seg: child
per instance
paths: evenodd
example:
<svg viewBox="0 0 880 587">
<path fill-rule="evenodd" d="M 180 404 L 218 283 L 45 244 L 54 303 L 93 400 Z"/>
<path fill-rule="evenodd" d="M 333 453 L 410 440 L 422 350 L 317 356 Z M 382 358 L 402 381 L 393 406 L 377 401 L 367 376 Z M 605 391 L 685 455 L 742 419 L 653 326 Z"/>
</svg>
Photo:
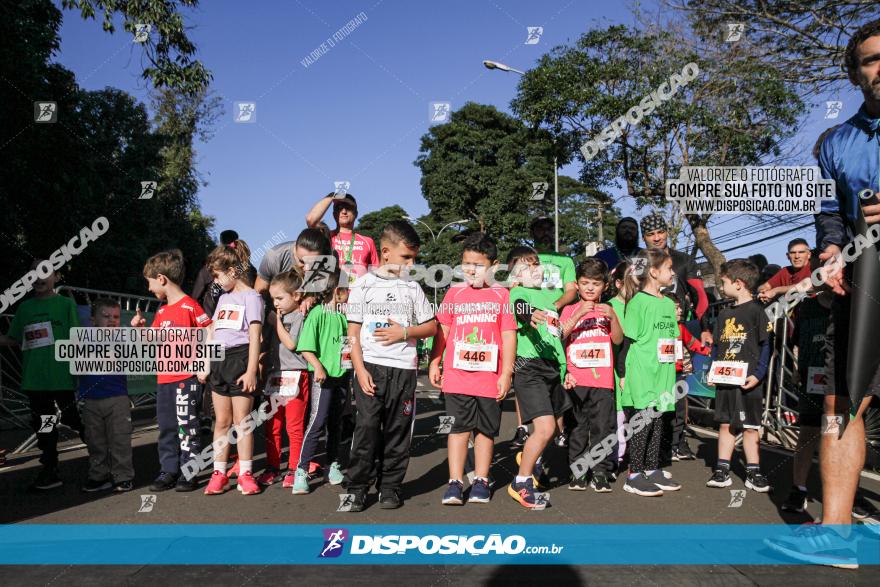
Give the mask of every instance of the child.
<svg viewBox="0 0 880 587">
<path fill-rule="evenodd" d="M 350 397 L 351 344 L 347 335 L 348 326 L 343 309 L 349 298 L 348 284 L 339 285 L 341 273 L 335 272 L 328 277 L 327 290 L 319 302 L 309 311 L 300 337 L 299 348 L 313 373 L 310 416 L 303 443 L 299 455 L 299 465 L 293 487 L 293 494 L 305 494 L 309 492 L 307 468 L 315 455 L 320 435 L 326 424 L 326 457 L 329 467 L 327 476 L 330 485 L 340 485 L 344 479 L 338 458 L 343 414 Z"/>
<path fill-rule="evenodd" d="M 522 452 L 517 455 L 519 470 L 514 480 L 508 488 L 508 494 L 524 507 L 532 508 L 536 506 L 535 487 L 542 471 L 541 453 L 557 432 L 557 421 L 570 407 L 570 401 L 562 387 L 566 364 L 559 336 L 559 319 L 554 303 L 559 296 L 553 289 L 542 289 L 543 271 L 536 251 L 530 247 L 518 246 L 510 252 L 507 262 L 511 270 L 511 280 L 514 286 L 510 294 L 511 303 L 518 323 L 516 365 L 513 381 L 523 424 L 533 423 L 535 429 L 526 441 Z"/>
<path fill-rule="evenodd" d="M 34 296 L 22 302 L 14 316 L 7 335 L 0 337 L 0 343 L 11 346 L 18 345 L 22 352 L 22 367 L 21 390 L 28 398 L 31 414 L 31 421 L 41 453 L 40 460 L 42 467 L 29 489 L 41 491 L 60 487 L 63 483 L 58 473 L 57 428 L 59 421 L 56 417 L 60 409 L 60 422 L 82 434 L 83 427 L 76 404 L 75 390 L 75 378 L 70 373 L 70 365 L 66 362 L 55 361 L 54 341 L 69 339 L 69 329 L 80 326 L 76 305 L 72 299 L 56 294 L 54 290 L 59 275 L 51 271 L 44 277 L 40 277 L 41 269 L 33 283 Z M 30 269 L 35 270 L 40 264 L 51 265 L 48 261 L 35 260 Z"/>
<path fill-rule="evenodd" d="M 150 487 L 150 491 L 163 491 L 173 488 L 177 491 L 192 491 L 198 487 L 194 477 L 189 480 L 180 474 L 181 466 L 200 455 L 202 445 L 199 428 L 202 392 L 201 385 L 196 376 L 190 373 L 157 374 L 157 418 L 159 433 L 157 444 L 160 463 L 160 473 Z M 183 292 L 180 285 L 185 277 L 184 259 L 180 250 L 174 249 L 157 254 L 149 258 L 144 266 L 143 275 L 147 279 L 149 291 L 166 303 L 157 310 L 151 328 L 192 328 L 209 326 L 212 321 L 197 302 Z M 144 327 L 146 322 L 139 308 L 130 323 L 134 327 Z"/>
<path fill-rule="evenodd" d="M 205 263 L 224 292 L 218 300 L 213 319 L 210 338 L 224 344 L 226 356 L 222 362 L 212 362 L 209 374 L 200 374 L 201 381 L 207 378 L 212 390 L 212 400 L 216 417 L 214 440 L 226 437 L 233 422 L 239 432 L 237 443 L 240 467 L 237 483 L 238 490 L 245 495 L 254 495 L 261 491 L 252 474 L 253 433 L 241 434 L 241 421 L 250 414 L 256 389 L 264 305 L 262 297 L 249 285 L 246 271 L 250 262 L 250 249 L 244 241 L 236 240 L 226 245 L 217 246 L 209 256 Z M 204 493 L 210 495 L 223 493 L 230 486 L 226 473 L 229 448 L 227 443 L 214 454 L 214 471 Z"/>
<path fill-rule="evenodd" d="M 380 240 L 380 267 L 359 278 L 351 288 L 348 310 L 348 335 L 352 343 L 352 361 L 355 372 L 353 390 L 358 413 L 347 474 L 347 488 L 354 496 L 350 512 L 362 512 L 372 472 L 377 470 L 381 486 L 379 504 L 382 509 L 394 509 L 402 506 L 400 490 L 407 469 L 415 407 L 415 393 L 417 370 L 415 339 L 430 337 L 437 332 L 432 309 L 418 283 L 400 278 L 400 270 L 413 265 L 420 248 L 420 239 L 411 225 L 403 221 L 391 221 L 384 227 Z M 377 457 L 379 462 L 378 469 L 374 465 Z"/>
<path fill-rule="evenodd" d="M 713 333 L 713 360 L 707 380 L 716 384 L 715 419 L 720 425 L 718 444 L 718 461 L 712 476 L 706 485 L 710 487 L 727 487 L 733 484 L 729 474 L 736 433 L 743 431 L 743 447 L 747 462 L 745 487 L 764 494 L 771 489 L 767 479 L 759 470 L 759 436 L 762 423 L 763 395 L 760 383 L 766 374 L 770 353 L 769 333 L 772 327 L 761 304 L 753 299 L 752 294 L 760 275 L 756 266 L 747 260 L 737 259 L 721 265 L 720 274 L 722 295 L 735 300 L 734 307 L 722 309 L 718 316 Z"/>
<path fill-rule="evenodd" d="M 79 377 L 79 398 L 82 408 L 82 418 L 86 432 L 86 442 L 89 454 L 89 468 L 87 480 L 82 487 L 83 492 L 96 492 L 112 488 L 118 492 L 130 491 L 133 487 L 132 482 L 134 475 L 131 444 L 132 427 L 126 375 L 84 375 Z M 93 327 L 119 327 L 121 307 L 118 301 L 106 298 L 99 298 L 91 305 Z"/>
<path fill-rule="evenodd" d="M 301 291 L 302 279 L 297 273 L 290 271 L 277 274 L 270 281 L 269 292 L 276 311 L 274 320 L 267 324 L 265 335 L 268 350 L 266 354 L 264 395 L 268 396 L 277 393 L 287 401 L 279 406 L 272 418 L 265 422 L 267 462 L 266 470 L 257 478 L 257 483 L 262 486 L 272 485 L 280 475 L 282 436 L 282 428 L 286 428 L 289 442 L 288 469 L 282 480 L 282 488 L 292 488 L 303 438 L 304 420 L 309 400 L 309 381 L 308 364 L 299 350 L 299 340 L 305 316 L 299 309 L 304 296 Z"/>
<path fill-rule="evenodd" d="M 662 496 L 664 491 L 680 490 L 680 484 L 667 477 L 659 467 L 660 447 L 662 432 L 661 418 L 650 416 L 674 410 L 674 403 L 661 400 L 663 395 L 674 393 L 675 377 L 675 340 L 679 334 L 673 302 L 660 294 L 660 288 L 670 286 L 675 278 L 670 255 L 659 249 L 645 249 L 635 258 L 626 278 L 633 281 L 632 291 L 638 290 L 626 303 L 624 314 L 625 339 L 621 353 L 626 376 L 622 380 L 624 395 L 623 404 L 639 411 L 643 426 L 629 441 L 630 471 L 624 487 L 625 491 L 642 496 Z"/>
<path fill-rule="evenodd" d="M 627 445 L 627 439 L 623 427 L 626 422 L 626 417 L 623 405 L 623 388 L 619 373 L 624 371 L 620 356 L 621 344 L 613 344 L 612 351 L 614 358 L 615 370 L 614 374 L 618 437 L 617 452 L 617 464 L 615 472 L 610 477 L 613 482 L 616 478 L 616 471 L 622 468 Z M 625 279 L 627 273 L 632 265 L 631 260 L 625 259 L 619 262 L 611 274 L 611 280 L 614 287 L 614 295 L 608 301 L 618 318 L 624 314 L 626 300 L 634 296 L 633 281 Z"/>
<path fill-rule="evenodd" d="M 612 344 L 623 343 L 623 331 L 614 310 L 606 304 L 599 304 L 607 284 L 607 265 L 601 259 L 589 258 L 579 264 L 576 271 L 579 301 L 564 308 L 560 320 L 563 326 L 562 335 L 566 347 L 567 367 L 565 387 L 570 390 L 576 424 L 569 437 L 569 462 L 573 463 L 585 452 L 616 431 L 616 412 Z M 596 493 L 612 491 L 608 477 L 616 471 L 617 463 L 616 454 L 612 452 L 593 469 L 590 485 Z M 569 490 L 586 490 L 587 471 L 582 476 L 571 479 Z"/>
<path fill-rule="evenodd" d="M 474 433 L 475 476 L 467 501 L 475 503 L 488 503 L 491 497 L 488 476 L 493 455 L 494 439 L 498 434 L 501 420 L 501 403 L 510 388 L 516 351 L 516 322 L 510 310 L 510 293 L 500 285 L 486 286 L 487 270 L 498 264 L 496 243 L 484 233 L 474 233 L 463 242 L 462 266 L 466 282 L 450 288 L 443 300 L 437 319 L 441 326 L 432 349 L 429 377 L 433 386 L 443 388 L 446 405 L 446 413 L 454 418 L 448 438 L 448 462 L 450 475 L 447 489 L 442 499 L 443 505 L 463 505 L 463 477 L 470 436 Z M 440 364 L 445 352 L 446 358 L 441 376 Z"/>
</svg>

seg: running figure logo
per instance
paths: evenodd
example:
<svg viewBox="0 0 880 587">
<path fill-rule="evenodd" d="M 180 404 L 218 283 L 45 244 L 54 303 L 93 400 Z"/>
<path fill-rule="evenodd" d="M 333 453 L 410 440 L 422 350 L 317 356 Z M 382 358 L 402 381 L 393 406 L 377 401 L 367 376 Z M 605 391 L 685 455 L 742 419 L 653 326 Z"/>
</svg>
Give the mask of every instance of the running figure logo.
<svg viewBox="0 0 880 587">
<path fill-rule="evenodd" d="M 57 423 L 58 419 L 57 415 L 40 415 L 41 423 L 40 427 L 37 432 L 38 434 L 43 433 L 51 433 L 54 429 Z"/>
<path fill-rule="evenodd" d="M 842 109 L 843 105 L 841 101 L 838 101 L 826 101 L 826 112 L 824 118 L 827 119 L 837 119 Z"/>
<path fill-rule="evenodd" d="M 153 26 L 149 23 L 145 24 L 135 24 L 135 29 L 133 41 L 135 43 L 142 43 L 146 42 L 150 34 Z"/>
<path fill-rule="evenodd" d="M 451 110 L 451 104 L 448 102 L 433 102 L 429 105 L 431 106 L 430 115 L 430 122 L 435 123 L 445 123 L 449 121 Z"/>
<path fill-rule="evenodd" d="M 730 490 L 730 502 L 727 507 L 730 508 L 737 508 L 741 507 L 744 501 L 746 494 L 745 490 L 738 489 L 736 490 Z"/>
<path fill-rule="evenodd" d="M 334 181 L 335 190 L 334 193 L 334 198 L 340 199 L 345 197 L 350 187 L 350 181 Z"/>
<path fill-rule="evenodd" d="M 156 495 L 152 494 L 145 494 L 140 496 L 141 498 L 141 504 L 138 513 L 147 513 L 151 512 L 156 504 Z"/>
<path fill-rule="evenodd" d="M 543 200 L 546 194 L 547 190 L 549 186 L 548 182 L 532 182 L 532 194 L 530 198 L 532 200 Z"/>
<path fill-rule="evenodd" d="M 252 123 L 256 122 L 256 106 L 255 102 L 235 102 L 234 117 L 234 122 L 239 123 Z"/>
<path fill-rule="evenodd" d="M 534 45 L 539 43 L 542 34 L 544 29 L 540 25 L 535 27 L 527 27 L 527 38 L 524 44 L 530 45 Z"/>
<path fill-rule="evenodd" d="M 725 42 L 735 42 L 740 40 L 743 34 L 745 26 L 743 23 L 727 23 L 727 34 L 725 38 Z"/>
<path fill-rule="evenodd" d="M 335 272 L 336 268 L 336 259 L 335 255 L 316 255 L 303 258 L 305 266 L 305 277 L 299 291 L 308 292 L 321 292 L 326 290 L 329 283 L 329 276 Z"/>
<path fill-rule="evenodd" d="M 324 529 L 324 546 L 318 558 L 334 558 L 340 556 L 344 549 L 344 543 L 348 536 L 348 531 L 344 529 Z"/>
<path fill-rule="evenodd" d="M 157 186 L 157 181 L 141 181 L 141 193 L 138 199 L 151 199 L 155 194 Z"/>
<path fill-rule="evenodd" d="M 57 102 L 34 102 L 34 120 L 38 123 L 55 123 L 57 120 Z"/>
</svg>

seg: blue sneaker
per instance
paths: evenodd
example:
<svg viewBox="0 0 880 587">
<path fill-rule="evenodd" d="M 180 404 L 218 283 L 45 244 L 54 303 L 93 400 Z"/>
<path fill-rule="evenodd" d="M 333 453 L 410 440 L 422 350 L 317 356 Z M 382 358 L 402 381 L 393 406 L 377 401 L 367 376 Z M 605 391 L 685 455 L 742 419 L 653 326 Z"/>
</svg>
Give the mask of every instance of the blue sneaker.
<svg viewBox="0 0 880 587">
<path fill-rule="evenodd" d="M 764 544 L 774 550 L 799 561 L 847 569 L 858 569 L 858 562 L 856 556 L 856 541 L 855 536 L 845 539 L 833 529 L 817 524 L 803 524 L 790 535 L 773 537 L 764 539 Z"/>
<path fill-rule="evenodd" d="M 541 488 L 540 480 L 544 474 L 544 470 L 542 461 L 542 457 L 539 457 L 536 462 L 532 470 L 532 474 L 533 484 L 535 488 Z M 522 457 L 522 450 L 516 454 L 515 460 L 518 467 L 521 463 Z"/>
<path fill-rule="evenodd" d="M 518 483 L 514 480 L 508 487 L 508 494 L 526 508 L 534 508 L 536 505 L 535 492 L 533 479 L 530 477 L 524 482 Z"/>
<path fill-rule="evenodd" d="M 343 481 L 344 476 L 341 470 L 339 463 L 334 461 L 330 466 L 328 474 L 328 480 L 331 485 L 340 485 Z"/>
<path fill-rule="evenodd" d="M 486 479 L 476 478 L 470 490 L 468 502 L 477 503 L 489 503 L 491 496 L 491 490 Z"/>
<path fill-rule="evenodd" d="M 299 494 L 309 494 L 308 474 L 304 469 L 297 468 L 295 472 L 294 482 L 292 490 L 292 494 L 296 495 Z"/>
<path fill-rule="evenodd" d="M 456 480 L 449 481 L 447 489 L 442 499 L 442 505 L 463 505 L 464 501 L 463 496 L 463 482 Z"/>
</svg>

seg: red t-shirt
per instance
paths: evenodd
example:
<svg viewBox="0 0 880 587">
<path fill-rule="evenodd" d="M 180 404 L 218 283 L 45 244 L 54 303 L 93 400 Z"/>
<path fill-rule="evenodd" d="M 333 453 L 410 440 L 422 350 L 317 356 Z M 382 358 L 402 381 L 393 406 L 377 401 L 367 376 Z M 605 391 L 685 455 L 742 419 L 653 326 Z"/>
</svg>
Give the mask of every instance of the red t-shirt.
<svg viewBox="0 0 880 587">
<path fill-rule="evenodd" d="M 340 264 L 353 266 L 350 272 L 360 276 L 366 273 L 368 266 L 378 266 L 378 253 L 373 240 L 369 237 L 352 232 L 340 235 L 338 230 L 331 232 L 331 243 L 334 249 L 338 253 Z M 352 245 L 352 235 L 354 235 L 354 241 Z"/>
<path fill-rule="evenodd" d="M 502 331 L 516 331 L 517 325 L 510 306 L 510 295 L 507 289 L 497 285 L 477 289 L 467 284 L 456 284 L 448 290 L 436 315 L 438 322 L 449 328 L 445 350 L 442 391 L 449 393 L 491 398 L 497 397 L 497 383 L 502 364 L 503 348 Z"/>
<path fill-rule="evenodd" d="M 567 370 L 575 377 L 578 386 L 609 389 L 614 389 L 614 378 L 611 333 L 611 319 L 600 312 L 593 310 L 582 316 L 574 326 L 568 337 L 563 341 L 566 349 Z M 583 301 L 563 307 L 560 322 L 564 325 L 570 321 Z"/>
<path fill-rule="evenodd" d="M 198 303 L 191 296 L 186 295 L 175 304 L 161 306 L 156 312 L 151 328 L 180 328 L 203 327 L 210 325 L 212 320 Z M 192 376 L 191 373 L 177 373 L 173 374 L 157 374 L 157 384 L 172 383 L 184 380 Z"/>
<path fill-rule="evenodd" d="M 770 278 L 767 282 L 772 288 L 783 286 L 788 286 L 796 284 L 806 278 L 810 277 L 811 272 L 809 262 L 803 268 L 795 273 L 792 267 L 783 268 Z"/>
</svg>

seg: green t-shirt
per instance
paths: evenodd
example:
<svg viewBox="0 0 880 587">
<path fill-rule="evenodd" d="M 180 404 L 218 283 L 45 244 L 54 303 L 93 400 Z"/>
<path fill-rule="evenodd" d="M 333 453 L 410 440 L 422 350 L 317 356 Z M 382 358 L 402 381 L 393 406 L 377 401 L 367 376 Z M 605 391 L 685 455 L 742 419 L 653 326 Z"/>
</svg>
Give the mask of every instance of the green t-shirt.
<svg viewBox="0 0 880 587">
<path fill-rule="evenodd" d="M 554 303 L 558 297 L 555 290 L 519 287 L 511 288 L 510 301 L 519 325 L 517 332 L 517 349 L 516 356 L 524 358 L 541 358 L 558 362 L 561 368 L 561 375 L 564 379 L 566 371 L 566 359 L 559 335 L 554 335 L 547 329 L 547 323 L 540 324 L 537 329 L 532 327 L 529 321 L 520 321 L 518 309 L 527 310 L 527 305 L 524 309 L 523 304 L 529 304 L 533 310 L 547 310 L 556 311 Z M 555 323 L 557 331 L 562 331 L 557 315 Z"/>
<path fill-rule="evenodd" d="M 657 297 L 640 291 L 626 304 L 623 326 L 626 337 L 632 339 L 626 356 L 626 376 L 622 403 L 642 410 L 654 401 L 657 409 L 663 412 L 674 410 L 674 401 L 661 403 L 657 402 L 664 392 L 674 397 L 675 374 L 674 341 L 679 337 L 679 332 L 674 301 L 665 297 Z M 661 362 L 661 353 L 658 347 L 661 339 L 672 346 L 672 362 Z M 663 353 L 668 357 L 668 347 Z"/>
<path fill-rule="evenodd" d="M 555 294 L 553 302 L 557 301 L 564 293 L 564 288 L 566 284 L 576 282 L 576 274 L 574 262 L 570 257 L 553 252 L 546 252 L 538 255 L 543 271 L 543 279 L 542 288 Z"/>
<path fill-rule="evenodd" d="M 14 316 L 8 334 L 19 343 L 22 349 L 23 365 L 21 389 L 41 391 L 75 389 L 75 377 L 70 374 L 70 363 L 55 361 L 54 341 L 69 339 L 70 328 L 80 326 L 76 305 L 72 299 L 58 295 L 53 295 L 47 298 L 32 298 L 23 302 Z"/>
<path fill-rule="evenodd" d="M 318 305 L 313 307 L 306 318 L 301 330 L 297 344 L 297 353 L 306 351 L 314 353 L 330 377 L 340 377 L 348 370 L 342 368 L 341 363 L 343 343 L 347 340 L 347 321 L 345 315 L 328 309 L 325 305 Z M 309 365 L 308 370 L 313 371 L 313 367 Z"/>
<path fill-rule="evenodd" d="M 615 296 L 608 301 L 608 303 L 612 308 L 617 316 L 622 326 L 625 306 L 624 302 Z M 616 411 L 621 411 L 623 407 L 622 402 L 622 393 L 620 388 L 619 379 L 616 368 L 615 368 L 614 372 L 616 407 Z M 616 361 L 620 349 L 620 345 L 616 345 L 612 343 L 612 354 Z"/>
</svg>

